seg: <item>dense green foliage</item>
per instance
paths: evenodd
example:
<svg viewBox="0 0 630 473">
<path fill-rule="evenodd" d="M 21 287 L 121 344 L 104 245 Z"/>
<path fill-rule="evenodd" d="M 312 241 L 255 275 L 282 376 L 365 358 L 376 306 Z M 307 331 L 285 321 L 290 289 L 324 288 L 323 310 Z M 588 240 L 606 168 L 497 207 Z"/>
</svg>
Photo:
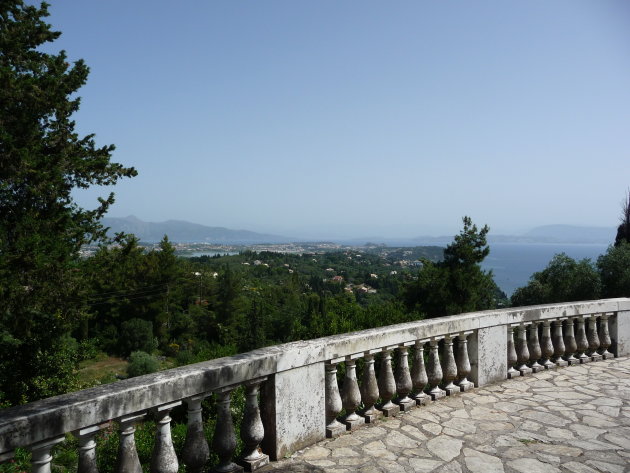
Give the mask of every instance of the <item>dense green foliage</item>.
<svg viewBox="0 0 630 473">
<path fill-rule="evenodd" d="M 79 137 L 71 117 L 79 109 L 79 100 L 74 94 L 86 81 L 88 69 L 82 60 L 69 65 L 65 52 L 51 54 L 42 52 L 40 46 L 55 40 L 61 33 L 52 31 L 44 19 L 48 14 L 46 5 L 28 6 L 19 0 L 0 2 L 0 158 L 0 384 L 3 396 L 13 404 L 61 393 L 72 387 L 73 356 L 63 342 L 63 335 L 85 316 L 85 289 L 82 276 L 77 269 L 79 251 L 84 244 L 100 240 L 104 235 L 98 221 L 113 202 L 113 195 L 101 200 L 95 210 L 83 210 L 74 203 L 71 191 L 93 185 L 112 185 L 121 177 L 135 175 L 135 170 L 110 161 L 113 146 L 96 147 L 93 135 Z"/>
<path fill-rule="evenodd" d="M 588 259 L 576 261 L 563 253 L 555 256 L 544 270 L 533 274 L 526 286 L 517 289 L 512 296 L 511 301 L 513 306 L 519 306 L 559 302 L 566 302 L 597 299 L 601 297 L 609 298 L 614 297 L 630 297 L 630 244 L 623 243 L 617 246 L 610 246 L 605 254 L 600 256 L 595 264 Z"/>
<path fill-rule="evenodd" d="M 445 249 L 443 260 L 436 263 L 425 261 L 422 269 L 419 273 L 416 282 L 409 285 L 406 292 L 406 303 L 409 310 L 416 310 L 430 317 L 436 317 L 493 308 L 505 304 L 506 297 L 495 284 L 491 272 L 482 270 L 480 264 L 490 252 L 486 239 L 489 228 L 485 226 L 479 230 L 469 217 L 463 217 L 464 228 Z"/>
<path fill-rule="evenodd" d="M 533 274 L 528 285 L 517 289 L 512 296 L 513 305 L 518 306 L 548 303 L 590 300 L 600 298 L 601 284 L 599 276 L 591 261 L 587 259 L 578 262 L 562 253 L 555 256 L 544 270 Z"/>
</svg>

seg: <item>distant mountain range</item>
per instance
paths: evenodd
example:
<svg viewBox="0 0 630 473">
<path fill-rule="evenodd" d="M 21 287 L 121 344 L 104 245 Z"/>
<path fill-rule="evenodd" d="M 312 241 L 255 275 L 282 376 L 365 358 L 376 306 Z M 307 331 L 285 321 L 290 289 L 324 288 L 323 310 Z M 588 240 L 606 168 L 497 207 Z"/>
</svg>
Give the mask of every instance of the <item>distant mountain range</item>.
<svg viewBox="0 0 630 473">
<path fill-rule="evenodd" d="M 193 243 L 197 242 L 227 244 L 289 243 L 295 239 L 275 235 L 265 234 L 244 230 L 234 230 L 222 227 L 212 227 L 179 220 L 170 220 L 163 222 L 145 222 L 134 216 L 129 216 L 124 218 L 103 218 L 103 224 L 109 228 L 108 234 L 112 236 L 117 232 L 134 233 L 142 242 L 159 242 L 166 234 L 172 242 L 187 243 Z"/>
<path fill-rule="evenodd" d="M 610 244 L 614 242 L 616 233 L 616 227 L 603 227 L 564 225 L 548 225 L 536 227 L 521 235 L 498 235 L 488 234 L 488 243 L 521 243 L 525 244 L 530 243 L 547 244 Z M 452 236 L 443 236 L 437 237 L 423 236 L 412 239 L 418 244 L 441 243 L 443 244 L 452 241 Z"/>
<path fill-rule="evenodd" d="M 297 238 L 261 233 L 245 230 L 234 230 L 222 227 L 214 227 L 177 220 L 170 220 L 163 222 L 144 222 L 133 215 L 123 218 L 103 218 L 103 224 L 110 228 L 109 235 L 119 232 L 134 233 L 142 242 L 159 242 L 165 234 L 174 242 L 189 243 L 250 244 L 272 244 L 302 241 L 314 241 L 313 239 Z M 489 243 L 515 243 L 606 244 L 614 242 L 616 227 L 601 227 L 562 225 L 547 225 L 536 227 L 521 235 L 488 235 Z M 391 246 L 446 245 L 452 241 L 453 235 L 447 236 L 423 236 L 397 239 L 372 237 L 340 241 L 337 243 L 356 244 L 363 244 L 368 241 L 387 244 Z M 326 240 L 335 240 L 328 237 Z"/>
</svg>

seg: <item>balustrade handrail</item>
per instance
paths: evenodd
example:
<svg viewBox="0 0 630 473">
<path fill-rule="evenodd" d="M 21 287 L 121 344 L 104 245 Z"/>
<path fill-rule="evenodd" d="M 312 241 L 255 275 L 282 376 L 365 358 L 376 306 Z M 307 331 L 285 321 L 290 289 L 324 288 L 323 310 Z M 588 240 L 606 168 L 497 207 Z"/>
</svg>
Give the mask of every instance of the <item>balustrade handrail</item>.
<svg viewBox="0 0 630 473">
<path fill-rule="evenodd" d="M 15 449 L 82 429 L 197 395 L 240 384 L 295 368 L 349 356 L 378 348 L 472 331 L 483 328 L 594 314 L 615 313 L 619 311 L 630 311 L 630 297 L 591 301 L 541 305 L 470 313 L 393 325 L 305 341 L 300 341 L 259 349 L 241 354 L 180 367 L 46 399 L 20 406 L 0 410 L 0 456 Z"/>
</svg>

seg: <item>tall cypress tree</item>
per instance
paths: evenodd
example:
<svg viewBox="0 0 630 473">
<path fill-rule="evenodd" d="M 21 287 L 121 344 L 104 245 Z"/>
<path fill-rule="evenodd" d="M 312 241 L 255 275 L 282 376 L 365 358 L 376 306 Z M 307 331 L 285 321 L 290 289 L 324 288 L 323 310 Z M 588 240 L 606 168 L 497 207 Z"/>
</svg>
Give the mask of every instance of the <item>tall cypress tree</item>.
<svg viewBox="0 0 630 473">
<path fill-rule="evenodd" d="M 112 145 L 97 147 L 93 135 L 78 136 L 72 116 L 78 110 L 80 101 L 73 95 L 86 81 L 89 70 L 82 60 L 69 64 L 64 50 L 55 55 L 43 52 L 40 47 L 60 37 L 45 21 L 49 5 L 31 6 L 20 0 L 0 0 L 0 402 L 19 403 L 63 392 L 69 388 L 72 364 L 62 338 L 85 313 L 81 280 L 77 264 L 80 249 L 83 244 L 102 240 L 105 236 L 100 220 L 114 200 L 112 193 L 92 210 L 81 209 L 72 198 L 72 190 L 96 185 L 114 185 L 119 178 L 135 176 L 136 170 L 111 161 Z"/>
</svg>

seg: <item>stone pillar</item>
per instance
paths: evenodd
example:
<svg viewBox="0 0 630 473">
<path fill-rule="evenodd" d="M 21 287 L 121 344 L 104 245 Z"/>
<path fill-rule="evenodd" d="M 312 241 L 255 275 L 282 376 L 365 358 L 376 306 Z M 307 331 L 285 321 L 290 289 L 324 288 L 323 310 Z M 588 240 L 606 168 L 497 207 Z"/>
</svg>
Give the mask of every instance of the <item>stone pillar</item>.
<svg viewBox="0 0 630 473">
<path fill-rule="evenodd" d="M 116 473 L 142 473 L 142 468 L 138 456 L 136 448 L 134 435 L 135 431 L 135 423 L 144 418 L 145 413 L 140 413 L 123 417 L 119 419 L 120 427 L 120 439 L 117 464 Z"/>
<path fill-rule="evenodd" d="M 585 323 L 583 317 L 577 317 L 575 321 L 575 337 L 577 349 L 577 359 L 580 361 L 578 362 L 583 364 L 591 361 L 591 359 L 586 353 L 589 347 L 588 341 L 586 336 Z"/>
<path fill-rule="evenodd" d="M 599 337 L 597 329 L 597 316 L 592 316 L 588 318 L 588 330 L 587 334 L 588 356 L 590 360 L 595 361 L 599 361 L 603 358 L 598 352 L 600 345 Z"/>
<path fill-rule="evenodd" d="M 506 328 L 504 324 L 495 326 L 478 329 L 469 340 L 469 352 L 471 367 L 471 380 L 478 386 L 483 386 L 488 384 L 505 380 L 507 376 L 507 363 L 506 359 L 507 345 Z"/>
<path fill-rule="evenodd" d="M 507 378 L 512 379 L 516 377 L 521 376 L 521 372 L 513 368 L 517 362 L 517 355 L 514 340 L 514 330 L 512 326 L 508 325 L 507 328 Z"/>
<path fill-rule="evenodd" d="M 100 431 L 100 426 L 93 426 L 81 429 L 74 434 L 78 438 L 79 448 L 79 455 L 77 473 L 98 473 L 96 458 L 96 443 L 94 439 L 96 434 Z"/>
<path fill-rule="evenodd" d="M 625 356 L 630 354 L 630 311 L 619 311 L 613 319 L 612 327 L 609 327 L 609 314 L 603 313 L 600 319 L 600 353 L 604 359 L 610 359 L 616 356 Z M 612 344 L 612 340 L 614 340 L 614 345 L 612 349 L 613 353 L 609 353 L 608 349 Z"/>
<path fill-rule="evenodd" d="M 416 401 L 410 398 L 409 395 L 412 389 L 412 383 L 408 361 L 408 347 L 402 344 L 398 349 L 399 356 L 396 371 L 396 385 L 397 397 L 396 401 L 401 411 L 406 412 L 416 405 Z"/>
<path fill-rule="evenodd" d="M 542 356 L 542 352 L 539 341 L 538 334 L 538 322 L 533 322 L 528 328 L 528 335 L 527 339 L 528 349 L 530 354 L 531 368 L 534 373 L 536 373 L 545 369 L 544 367 L 538 363 Z"/>
<path fill-rule="evenodd" d="M 471 365 L 469 360 L 467 336 L 473 332 L 463 332 L 458 335 L 457 340 L 458 340 L 456 357 L 457 375 L 459 389 L 463 392 L 474 388 L 474 383 L 467 379 L 471 372 Z"/>
<path fill-rule="evenodd" d="M 429 396 L 424 393 L 424 389 L 428 382 L 424 359 L 424 347 L 425 341 L 417 340 L 415 344 L 411 374 L 413 390 L 414 393 L 412 397 L 418 405 L 425 405 Z"/>
<path fill-rule="evenodd" d="M 433 337 L 430 341 L 430 349 L 429 353 L 427 371 L 429 384 L 431 388 L 429 394 L 434 401 L 445 396 L 446 392 L 439 388 L 439 384 L 442 380 L 443 376 L 438 350 L 438 340 Z"/>
<path fill-rule="evenodd" d="M 575 339 L 574 330 L 574 323 L 573 318 L 568 317 L 565 323 L 564 331 L 565 357 L 569 365 L 579 364 L 579 360 L 574 355 L 577 351 L 577 344 Z"/>
<path fill-rule="evenodd" d="M 31 465 L 32 467 L 32 473 L 51 473 L 51 463 L 53 458 L 50 452 L 54 446 L 64 441 L 66 436 L 62 436 L 51 439 L 48 439 L 37 443 L 29 447 L 32 453 Z"/>
<path fill-rule="evenodd" d="M 245 470 L 250 472 L 269 464 L 269 456 L 260 451 L 260 444 L 264 438 L 265 433 L 260 414 L 258 395 L 260 386 L 267 378 L 259 378 L 254 380 L 249 381 L 244 384 L 246 397 L 245 406 L 240 435 L 244 445 L 243 456 L 239 463 L 245 468 Z"/>
<path fill-rule="evenodd" d="M 383 414 L 374 406 L 379 397 L 379 393 L 377 381 L 374 368 L 374 356 L 370 351 L 364 353 L 364 365 L 361 388 L 360 387 L 362 401 L 364 406 L 364 409 L 362 413 L 366 423 L 374 423 Z"/>
<path fill-rule="evenodd" d="M 554 353 L 554 349 L 552 341 L 551 332 L 551 323 L 548 319 L 543 322 L 543 327 L 541 341 L 541 355 L 543 358 L 543 365 L 545 369 L 553 369 L 557 366 L 550 360 Z"/>
<path fill-rule="evenodd" d="M 353 430 L 359 427 L 365 423 L 365 418 L 358 415 L 356 411 L 361 402 L 361 396 L 356 374 L 356 364 L 352 356 L 347 356 L 345 363 L 345 375 L 343 384 L 341 397 L 342 401 L 342 405 L 346 412 L 343 422 L 348 430 Z"/>
<path fill-rule="evenodd" d="M 231 393 L 235 386 L 230 386 L 216 390 L 217 398 L 217 417 L 212 445 L 212 449 L 216 452 L 219 458 L 219 464 L 214 471 L 218 473 L 224 473 L 243 472 L 243 468 L 232 461 L 232 458 L 237 445 L 235 431 L 230 407 Z"/>
<path fill-rule="evenodd" d="M 326 437 L 330 438 L 335 437 L 346 431 L 346 427 L 338 421 L 336 417 L 342 411 L 342 402 L 338 387 L 337 376 L 337 364 L 344 359 L 336 359 L 326 363 Z"/>
<path fill-rule="evenodd" d="M 269 376 L 268 380 L 261 385 L 260 407 L 265 433 L 262 445 L 263 451 L 268 454 L 272 460 L 279 460 L 289 454 L 325 439 L 326 435 L 326 372 L 324 361 L 279 372 Z"/>
<path fill-rule="evenodd" d="M 446 335 L 444 339 L 444 348 L 442 360 L 443 364 L 443 378 L 446 385 L 445 388 L 446 394 L 449 396 L 460 392 L 460 388 L 454 384 L 454 381 L 457 377 L 457 368 L 454 355 L 453 346 L 453 340 L 450 335 Z"/>
<path fill-rule="evenodd" d="M 209 447 L 205 436 L 202 415 L 202 402 L 208 394 L 203 393 L 186 399 L 187 407 L 187 431 L 182 456 L 182 460 L 186 467 L 186 471 L 192 473 L 201 473 L 203 470 L 209 458 Z"/>
<path fill-rule="evenodd" d="M 382 405 L 378 407 L 382 411 L 384 416 L 390 417 L 396 416 L 400 410 L 399 406 L 395 404 L 391 401 L 395 393 L 396 386 L 391 363 L 391 352 L 396 346 L 382 348 L 382 356 L 378 379 L 378 386 L 380 395 L 382 400 Z"/>
<path fill-rule="evenodd" d="M 181 401 L 176 402 L 156 407 L 153 411 L 156 418 L 156 432 L 155 441 L 150 464 L 150 473 L 178 473 L 179 465 L 172 441 L 170 424 L 171 418 L 169 414 L 172 408 L 181 405 Z"/>
<path fill-rule="evenodd" d="M 554 326 L 553 334 L 554 356 L 554 360 L 555 365 L 559 367 L 563 367 L 568 365 L 567 361 L 562 358 L 565 353 L 565 348 L 563 335 L 563 331 L 562 320 L 560 319 L 553 322 Z"/>
</svg>

